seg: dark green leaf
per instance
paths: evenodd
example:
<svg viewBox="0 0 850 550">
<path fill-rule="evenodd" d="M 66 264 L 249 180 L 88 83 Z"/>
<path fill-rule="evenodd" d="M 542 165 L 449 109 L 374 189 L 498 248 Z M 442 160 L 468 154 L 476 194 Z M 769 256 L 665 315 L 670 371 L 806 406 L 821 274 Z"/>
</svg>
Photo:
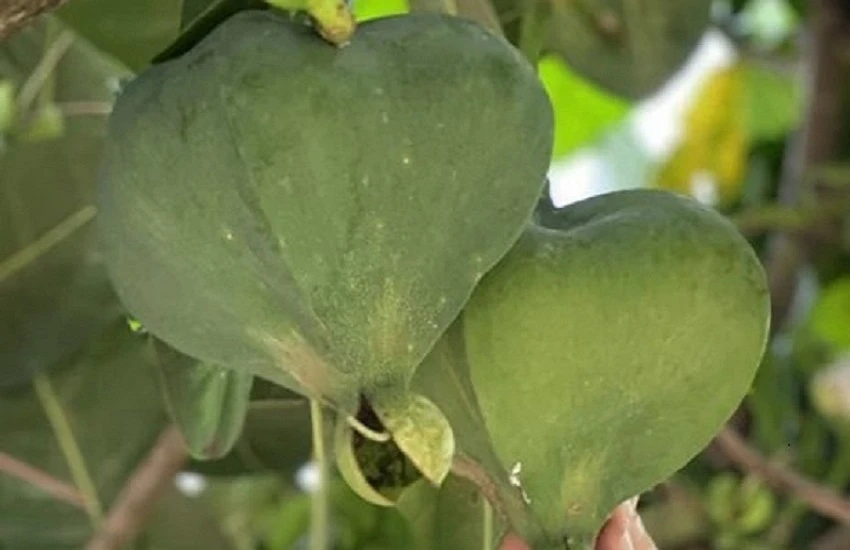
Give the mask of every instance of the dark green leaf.
<svg viewBox="0 0 850 550">
<path fill-rule="evenodd" d="M 215 5 L 219 4 L 223 0 L 183 0 L 182 5 L 180 21 L 180 28 L 182 30 L 189 26 L 206 12 L 212 9 Z"/>
<path fill-rule="evenodd" d="M 269 6 L 263 0 L 197 0 L 196 4 L 204 3 L 206 7 L 203 11 L 196 13 L 194 18 L 188 20 L 184 11 L 184 16 L 181 20 L 181 31 L 174 41 L 155 56 L 153 63 L 160 63 L 179 56 L 186 53 L 219 25 L 233 15 L 243 10 L 256 9 L 265 9 Z"/>
<path fill-rule="evenodd" d="M 179 34 L 183 0 L 76 0 L 66 3 L 56 12 L 59 18 L 69 25 L 83 37 L 106 53 L 120 61 L 133 71 L 138 71 L 149 65 L 154 56 L 170 44 Z"/>
<path fill-rule="evenodd" d="M 638 98 L 652 93 L 681 67 L 702 36 L 710 21 L 711 0 L 643 0 L 578 0 L 553 3 L 543 42 L 544 50 L 561 55 L 574 70 L 617 94 L 630 98 Z M 503 0 L 499 3 L 502 13 L 517 3 Z"/>
<path fill-rule="evenodd" d="M 10 141 L 5 149 L 0 151 L 0 388 L 26 383 L 35 371 L 49 369 L 75 352 L 88 340 L 121 314 L 97 252 L 93 247 L 92 220 L 95 214 L 93 199 L 97 167 L 105 133 L 105 116 L 111 104 L 110 86 L 120 71 L 92 49 L 80 43 L 71 43 L 33 102 L 47 101 L 61 109 L 85 104 L 99 115 L 66 115 L 61 138 L 32 142 Z M 48 35 L 45 22 L 13 35 L 0 49 L 0 76 L 14 83 L 17 90 L 31 86 L 30 77 L 47 52 L 62 47 L 55 34 Z"/>
<path fill-rule="evenodd" d="M 247 412 L 254 377 L 249 373 L 203 363 L 183 354 L 159 341 L 152 339 L 151 344 L 155 363 L 168 407 L 173 419 L 179 428 L 193 456 L 200 459 L 219 458 L 230 451 L 241 433 Z"/>
</svg>

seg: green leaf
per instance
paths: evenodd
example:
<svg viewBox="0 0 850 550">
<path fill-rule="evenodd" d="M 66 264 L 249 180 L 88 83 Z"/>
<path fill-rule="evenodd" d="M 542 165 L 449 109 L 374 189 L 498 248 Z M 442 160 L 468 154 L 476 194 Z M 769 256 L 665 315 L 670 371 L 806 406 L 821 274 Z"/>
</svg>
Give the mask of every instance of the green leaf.
<svg viewBox="0 0 850 550">
<path fill-rule="evenodd" d="M 180 17 L 180 28 L 182 30 L 189 26 L 203 15 L 213 9 L 215 5 L 231 0 L 183 0 Z"/>
<path fill-rule="evenodd" d="M 363 424 L 352 421 L 350 417 L 338 417 L 334 431 L 334 454 L 338 471 L 351 489 L 366 501 L 378 506 L 388 507 L 394 505 L 403 490 L 422 477 L 422 473 L 406 454 L 408 450 L 403 448 L 393 439 L 385 438 L 375 439 L 365 436 Z M 374 416 L 371 422 L 378 422 Z M 370 416 L 376 414 L 370 411 Z"/>
<path fill-rule="evenodd" d="M 181 31 L 174 41 L 155 56 L 151 62 L 160 63 L 180 56 L 186 53 L 219 25 L 238 12 L 246 10 L 267 9 L 269 5 L 263 0 L 214 0 L 206 2 L 206 9 L 195 15 L 193 19 L 181 18 Z"/>
<path fill-rule="evenodd" d="M 591 142 L 624 118 L 629 111 L 629 104 L 621 99 L 610 94 L 587 81 L 567 67 L 559 57 L 548 55 L 542 58 L 538 65 L 538 72 L 552 102 L 555 120 L 555 137 L 553 151 L 553 158 L 562 157 Z"/>
<path fill-rule="evenodd" d="M 184 57 L 158 65 L 128 85 L 116 104 L 100 195 L 100 233 L 114 283 L 127 306 L 151 334 L 201 361 L 250 372 L 354 414 L 361 398 L 402 397 L 417 365 L 461 309 L 477 281 L 509 249 L 536 202 L 551 155 L 551 109 L 534 71 L 504 41 L 466 20 L 429 14 L 382 19 L 360 25 L 356 40 L 340 51 L 317 39 L 310 30 L 272 11 L 237 13 Z"/>
<path fill-rule="evenodd" d="M 743 63 L 743 73 L 746 107 L 746 124 L 751 140 L 756 141 L 783 139 L 788 133 L 798 126 L 802 111 L 802 97 L 800 84 L 793 74 L 784 74 L 771 68 L 753 63 Z"/>
<path fill-rule="evenodd" d="M 264 385 L 259 381 L 255 381 L 254 397 L 249 406 L 243 428 L 231 451 L 220 459 L 191 462 L 190 467 L 193 471 L 212 476 L 236 476 L 251 473 L 275 471 L 290 477 L 310 459 L 312 445 L 310 424 L 309 405 L 308 400 L 298 397 L 282 397 L 260 398 L 256 392 L 257 386 Z"/>
<path fill-rule="evenodd" d="M 0 150 L 0 389 L 26 383 L 34 372 L 53 368 L 120 316 L 121 310 L 109 283 L 98 252 L 94 249 L 91 228 L 96 211 L 93 204 L 97 169 L 105 133 L 105 120 L 102 115 L 88 116 L 66 115 L 62 138 L 35 142 L 8 141 L 5 150 Z M 58 60 L 55 70 L 50 70 L 48 52 L 57 53 L 55 35 L 47 32 L 47 23 L 41 22 L 13 36 L 0 47 L 0 71 L 16 89 L 28 88 L 37 92 L 35 101 L 45 98 L 60 108 L 80 102 L 109 109 L 111 101 L 110 83 L 122 73 L 92 49 L 80 43 L 72 43 Z M 33 76 L 37 72 L 45 77 L 42 86 L 35 90 Z"/>
<path fill-rule="evenodd" d="M 358 21 L 365 21 L 378 18 L 407 13 L 409 10 L 409 4 L 408 0 L 355 0 L 352 7 L 354 11 L 355 16 Z"/>
<path fill-rule="evenodd" d="M 426 479 L 436 485 L 440 485 L 448 474 L 455 448 L 455 442 L 451 427 L 439 408 L 435 406 L 433 402 L 421 395 L 409 393 L 402 398 L 378 399 L 372 401 L 373 409 L 383 425 L 392 436 L 393 440 Z"/>
<path fill-rule="evenodd" d="M 129 475 L 165 426 L 165 413 L 152 372 L 146 365 L 146 342 L 129 332 L 123 322 L 117 321 L 49 378 L 58 395 L 61 410 L 70 425 L 104 508 L 111 503 Z M 81 548 L 91 533 L 90 522 L 82 510 L 52 497 L 32 484 L 7 475 L 0 476 L 0 547 L 53 550 Z M 0 437 L 3 452 L 70 484 L 71 476 L 51 426 L 34 391 L 0 395 Z"/>
<path fill-rule="evenodd" d="M 753 250 L 725 218 L 689 199 L 660 191 L 640 190 L 607 194 L 576 203 L 541 219 L 546 227 L 530 227 L 509 254 L 483 279 L 464 311 L 463 324 L 468 366 L 486 428 L 502 467 L 510 472 L 544 531 L 540 546 L 588 550 L 607 515 L 618 503 L 649 488 L 671 475 L 706 445 L 743 398 L 755 374 L 767 340 L 769 302 L 764 273 Z"/>
<path fill-rule="evenodd" d="M 192 455 L 199 459 L 220 458 L 231 450 L 241 433 L 249 406 L 249 401 L 254 377 L 249 373 L 203 363 L 183 354 L 152 338 L 151 344 L 160 381 L 171 415 L 182 434 Z"/>
<path fill-rule="evenodd" d="M 553 2 L 544 37 L 544 50 L 561 56 L 573 70 L 618 95 L 634 99 L 651 94 L 681 67 L 702 36 L 710 21 L 710 0 L 591 0 Z M 503 0 L 499 3 L 502 14 L 516 3 Z"/>
<path fill-rule="evenodd" d="M 416 543 L 415 550 L 480 550 L 487 547 L 483 545 L 484 527 L 484 500 L 475 485 L 461 478 L 449 476 L 439 489 L 422 480 L 416 483 L 403 493 L 397 505 L 398 509 L 411 525 Z M 500 526 L 493 529 L 500 533 L 504 530 Z"/>
<path fill-rule="evenodd" d="M 811 314 L 811 326 L 816 335 L 823 341 L 839 350 L 850 349 L 850 277 L 843 277 L 832 282 L 825 288 L 821 292 Z"/>
<path fill-rule="evenodd" d="M 75 30 L 78 34 L 103 51 L 134 71 L 138 71 L 149 65 L 154 56 L 164 49 L 177 37 L 179 33 L 184 0 L 74 0 L 63 5 L 56 13 L 59 18 Z"/>
</svg>

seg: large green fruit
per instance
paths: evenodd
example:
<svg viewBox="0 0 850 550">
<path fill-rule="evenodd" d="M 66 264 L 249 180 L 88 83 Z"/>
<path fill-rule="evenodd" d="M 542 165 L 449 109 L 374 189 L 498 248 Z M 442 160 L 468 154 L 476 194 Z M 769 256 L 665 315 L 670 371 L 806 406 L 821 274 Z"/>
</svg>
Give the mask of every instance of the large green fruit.
<svg viewBox="0 0 850 550">
<path fill-rule="evenodd" d="M 463 315 L 466 361 L 486 428 L 501 465 L 527 500 L 531 512 L 543 530 L 535 548 L 589 548 L 605 517 L 619 501 L 648 489 L 677 470 L 706 445 L 746 393 L 762 356 L 767 336 L 769 302 L 764 275 L 756 255 L 734 227 L 720 215 L 688 199 L 663 192 L 642 190 L 615 193 L 583 201 L 540 219 L 548 227 L 531 226 L 508 255 L 481 282 Z"/>
<path fill-rule="evenodd" d="M 476 283 L 516 241 L 541 189 L 548 164 L 552 137 L 552 110 L 532 68 L 506 41 L 465 20 L 433 14 L 389 18 L 363 24 L 348 47 L 337 49 L 286 16 L 267 12 L 243 12 L 227 20 L 184 56 L 151 68 L 126 87 L 115 105 L 102 175 L 99 224 L 105 257 L 119 296 L 148 331 L 182 352 L 208 363 L 249 371 L 354 413 L 361 393 L 397 412 L 417 403 L 402 397 L 414 369 L 465 303 Z"/>
</svg>

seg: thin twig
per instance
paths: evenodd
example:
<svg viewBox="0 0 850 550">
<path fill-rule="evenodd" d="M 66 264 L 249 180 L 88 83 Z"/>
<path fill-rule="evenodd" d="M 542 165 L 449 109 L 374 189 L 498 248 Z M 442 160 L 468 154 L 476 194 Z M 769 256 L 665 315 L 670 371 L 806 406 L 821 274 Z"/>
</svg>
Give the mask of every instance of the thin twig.
<svg viewBox="0 0 850 550">
<path fill-rule="evenodd" d="M 103 518 L 103 510 L 95 483 L 92 477 L 72 426 L 58 395 L 47 374 L 37 373 L 33 379 L 33 386 L 39 402 L 49 423 L 56 441 L 68 467 L 75 485 L 82 497 L 85 510 L 88 515 L 93 528 L 98 528 Z"/>
<path fill-rule="evenodd" d="M 82 509 L 85 508 L 83 498 L 79 491 L 71 484 L 56 478 L 44 471 L 30 465 L 5 453 L 0 452 L 0 473 L 4 473 L 28 483 L 38 488 L 57 499 Z"/>
<path fill-rule="evenodd" d="M 753 448 L 732 428 L 726 426 L 714 439 L 714 446 L 737 467 L 756 476 L 775 489 L 789 494 L 807 503 L 812 510 L 839 523 L 850 525 L 850 501 L 844 499 L 835 491 L 825 487 L 779 464 L 770 461 Z"/>
<path fill-rule="evenodd" d="M 46 232 L 33 242 L 29 243 L 26 247 L 0 262 L 0 285 L 42 257 L 92 221 L 96 214 L 96 208 L 92 205 L 87 205 L 73 213 Z"/>
<path fill-rule="evenodd" d="M 176 427 L 170 425 L 160 436 L 145 460 L 140 464 L 120 492 L 101 527 L 87 545 L 84 550 L 117 550 L 134 539 L 143 527 L 159 497 L 166 491 L 175 476 L 190 458 L 182 437 Z"/>
<path fill-rule="evenodd" d="M 84 116 L 107 116 L 111 113 L 112 105 L 110 102 L 100 101 L 69 101 L 56 103 L 63 115 L 67 117 Z"/>
<path fill-rule="evenodd" d="M 0 41 L 14 32 L 26 26 L 34 19 L 42 14 L 57 8 L 63 4 L 68 0 L 0 0 Z"/>
<path fill-rule="evenodd" d="M 824 203 L 810 206 L 787 206 L 779 204 L 773 204 L 762 207 L 744 210 L 735 214 L 730 217 L 742 234 L 748 237 L 754 237 L 765 233 L 779 231 L 787 233 L 801 233 L 813 226 L 829 220 L 842 219 L 850 209 L 850 201 L 825 201 Z"/>
<path fill-rule="evenodd" d="M 16 102 L 17 109 L 21 112 L 28 112 L 43 88 L 54 72 L 64 56 L 73 44 L 75 38 L 73 32 L 65 30 L 55 40 L 48 45 L 40 61 L 20 88 Z"/>
</svg>

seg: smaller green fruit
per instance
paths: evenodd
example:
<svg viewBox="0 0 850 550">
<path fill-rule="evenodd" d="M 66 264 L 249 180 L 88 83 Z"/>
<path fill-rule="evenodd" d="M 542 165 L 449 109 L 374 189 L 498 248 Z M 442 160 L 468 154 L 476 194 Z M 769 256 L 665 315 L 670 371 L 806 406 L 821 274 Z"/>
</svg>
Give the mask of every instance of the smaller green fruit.
<svg viewBox="0 0 850 550">
<path fill-rule="evenodd" d="M 752 381 L 766 343 L 770 307 L 764 273 L 749 244 L 725 218 L 689 199 L 661 191 L 639 190 L 602 195 L 540 216 L 541 225 L 530 226 L 513 249 L 479 284 L 463 315 L 467 361 L 480 408 L 496 454 L 543 529 L 539 547 L 591 548 L 598 529 L 616 504 L 653 486 L 680 468 L 708 443 L 744 396 Z"/>
</svg>

